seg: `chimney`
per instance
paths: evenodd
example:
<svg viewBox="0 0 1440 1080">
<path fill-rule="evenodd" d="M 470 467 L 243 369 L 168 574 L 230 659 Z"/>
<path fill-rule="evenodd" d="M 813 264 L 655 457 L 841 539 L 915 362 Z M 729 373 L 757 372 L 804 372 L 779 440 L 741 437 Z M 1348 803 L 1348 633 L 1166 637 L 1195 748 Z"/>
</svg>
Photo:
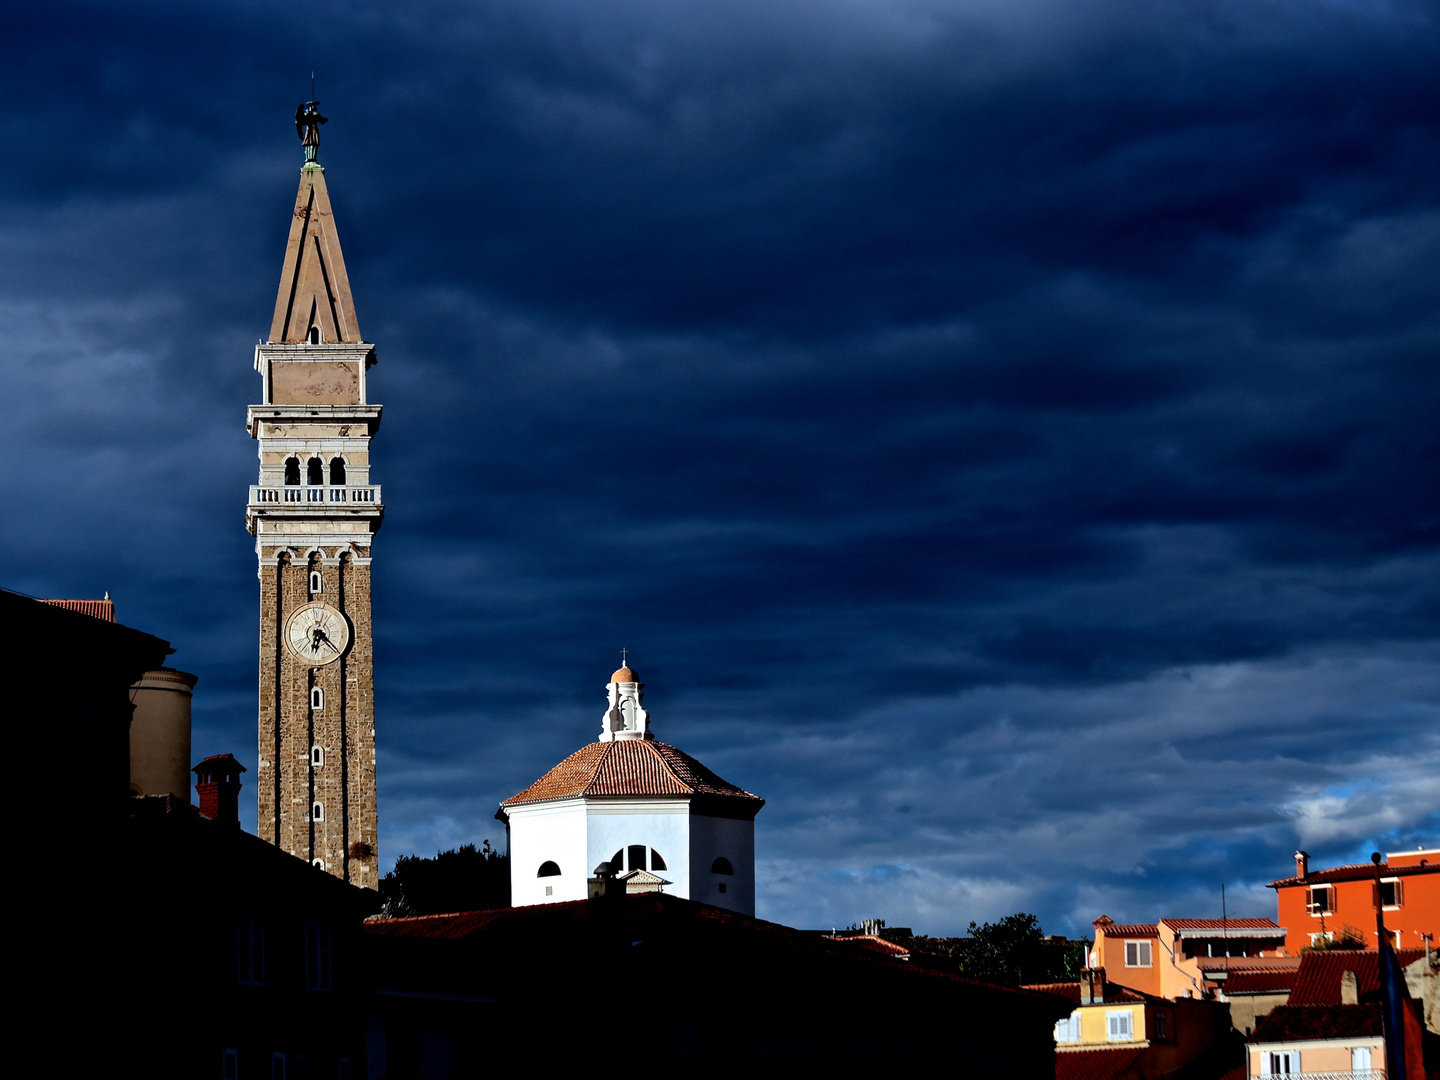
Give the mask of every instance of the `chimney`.
<svg viewBox="0 0 1440 1080">
<path fill-rule="evenodd" d="M 1296 866 L 1296 877 L 1303 879 L 1308 876 L 1308 853 L 1302 850 L 1297 850 L 1294 855 Z"/>
<path fill-rule="evenodd" d="M 238 796 L 241 786 L 239 775 L 247 770 L 229 753 L 207 757 L 192 770 L 197 776 L 196 788 L 200 813 L 204 816 L 228 825 L 239 827 L 238 806 Z"/>
<path fill-rule="evenodd" d="M 1340 984 L 1340 1005 L 1355 1005 L 1359 1003 L 1357 975 L 1354 971 L 1347 970 L 1342 973 Z"/>
<path fill-rule="evenodd" d="M 1105 969 L 1101 968 L 1095 968 L 1082 971 L 1080 986 L 1080 1001 L 1081 1005 L 1102 1004 L 1105 999 L 1106 982 Z"/>
</svg>

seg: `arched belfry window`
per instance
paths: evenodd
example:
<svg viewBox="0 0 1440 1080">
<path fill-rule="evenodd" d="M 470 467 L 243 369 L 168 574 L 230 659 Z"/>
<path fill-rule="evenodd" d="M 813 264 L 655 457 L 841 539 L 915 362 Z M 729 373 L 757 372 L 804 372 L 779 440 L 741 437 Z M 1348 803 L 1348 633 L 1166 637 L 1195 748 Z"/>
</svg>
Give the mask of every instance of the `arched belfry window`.
<svg viewBox="0 0 1440 1080">
<path fill-rule="evenodd" d="M 324 693 L 323 688 L 317 686 L 311 689 L 311 709 L 315 711 L 322 711 L 324 708 Z"/>
<path fill-rule="evenodd" d="M 626 848 L 617 851 L 609 861 L 613 873 L 618 874 L 631 870 L 648 869 L 652 871 L 662 871 L 667 869 L 666 863 L 660 853 L 643 845 L 630 845 Z"/>
<path fill-rule="evenodd" d="M 341 486 L 346 484 L 346 471 L 344 459 L 337 457 L 330 462 L 329 468 L 331 485 Z"/>
<path fill-rule="evenodd" d="M 537 875 L 538 878 L 561 876 L 561 871 L 557 863 L 553 861 L 545 861 L 540 865 Z"/>
<path fill-rule="evenodd" d="M 734 875 L 734 870 L 730 861 L 724 857 L 717 857 L 712 864 L 711 871 L 714 874 L 729 875 Z"/>
<path fill-rule="evenodd" d="M 300 463 L 298 457 L 291 457 L 286 459 L 284 466 L 284 485 L 299 485 L 300 481 Z"/>
<path fill-rule="evenodd" d="M 324 468 L 323 463 L 320 458 L 314 457 L 309 460 L 307 467 L 307 483 L 311 485 L 324 485 Z"/>
</svg>

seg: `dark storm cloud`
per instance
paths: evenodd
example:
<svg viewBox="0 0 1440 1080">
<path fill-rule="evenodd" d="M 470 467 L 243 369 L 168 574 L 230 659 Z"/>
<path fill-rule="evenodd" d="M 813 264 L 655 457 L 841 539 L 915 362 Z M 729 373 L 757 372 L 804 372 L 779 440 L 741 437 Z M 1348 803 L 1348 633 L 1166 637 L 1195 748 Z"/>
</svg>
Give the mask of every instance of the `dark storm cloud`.
<svg viewBox="0 0 1440 1080">
<path fill-rule="evenodd" d="M 659 732 L 771 801 L 760 820 L 762 914 L 815 925 L 881 914 L 939 933 L 1028 905 L 1054 929 L 1080 929 L 1097 915 L 1205 914 L 1224 878 L 1256 909 L 1297 841 L 1325 859 L 1435 839 L 1440 801 L 1440 599 L 1437 346 L 1440 342 L 1440 38 L 1433 4 L 498 4 L 44 6 L 1 15 L 0 332 L 4 334 L 7 584 L 38 595 L 115 593 L 125 620 L 172 638 L 200 684 L 198 747 L 243 751 L 253 737 L 254 569 L 238 508 L 255 463 L 241 420 L 257 388 L 248 352 L 267 325 L 298 159 L 286 127 L 313 67 L 329 124 L 321 146 L 364 332 L 380 346 L 371 391 L 387 408 L 375 455 L 389 510 L 376 565 L 383 842 L 391 855 L 495 834 L 493 806 L 592 734 L 614 647 L 634 647 Z"/>
</svg>

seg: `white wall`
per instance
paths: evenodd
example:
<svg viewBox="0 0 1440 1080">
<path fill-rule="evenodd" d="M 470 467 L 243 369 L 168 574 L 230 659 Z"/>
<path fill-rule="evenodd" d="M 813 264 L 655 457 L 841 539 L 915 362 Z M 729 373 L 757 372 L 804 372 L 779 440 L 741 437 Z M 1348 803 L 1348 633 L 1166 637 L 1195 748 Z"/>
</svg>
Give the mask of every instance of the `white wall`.
<svg viewBox="0 0 1440 1080">
<path fill-rule="evenodd" d="M 691 858 L 689 878 L 691 885 L 690 899 L 751 915 L 755 912 L 754 822 L 692 814 L 690 820 L 691 844 Z M 710 873 L 714 860 L 721 856 L 728 858 L 736 873 L 729 877 Z M 720 893 L 717 886 L 722 882 L 726 884 L 726 893 Z"/>
<path fill-rule="evenodd" d="M 660 853 L 667 867 L 658 874 L 669 882 L 664 892 L 752 915 L 755 909 L 754 822 L 690 814 L 688 799 L 589 797 L 509 808 L 509 848 L 513 905 L 520 906 L 586 899 L 588 878 L 599 863 L 609 861 L 617 850 L 639 843 Z M 711 866 L 718 855 L 728 859 L 736 872 L 731 876 L 711 874 Z M 563 871 L 560 877 L 536 878 L 541 863 L 554 860 Z M 728 887 L 723 895 L 717 888 L 722 881 Z M 553 895 L 545 895 L 545 886 L 553 888 Z"/>
<path fill-rule="evenodd" d="M 586 899 L 587 881 L 594 863 L 587 862 L 586 835 L 586 809 L 582 798 L 510 808 L 509 848 L 512 900 L 514 907 Z M 537 872 L 541 864 L 547 860 L 556 862 L 562 871 L 559 877 L 537 878 Z M 545 895 L 546 886 L 553 888 L 553 895 Z"/>
<path fill-rule="evenodd" d="M 690 864 L 689 805 L 686 799 L 642 798 L 590 798 L 588 802 L 588 844 L 590 868 L 611 859 L 616 850 L 632 844 L 642 844 L 654 849 L 665 859 L 667 869 L 656 873 L 671 883 L 663 890 L 669 894 L 688 898 L 690 886 Z"/>
</svg>

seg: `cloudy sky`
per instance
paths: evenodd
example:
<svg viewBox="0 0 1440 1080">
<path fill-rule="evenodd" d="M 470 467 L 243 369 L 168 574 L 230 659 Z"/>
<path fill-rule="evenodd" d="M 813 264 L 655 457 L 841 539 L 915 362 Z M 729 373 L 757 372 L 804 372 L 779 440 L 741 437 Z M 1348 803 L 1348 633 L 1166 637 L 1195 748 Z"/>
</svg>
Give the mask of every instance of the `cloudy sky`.
<svg viewBox="0 0 1440 1080">
<path fill-rule="evenodd" d="M 370 395 L 386 409 L 373 469 L 388 503 L 375 561 L 382 860 L 502 835 L 494 806 L 599 732 L 605 682 L 625 645 L 644 680 L 656 732 L 769 801 L 757 824 L 761 916 L 810 927 L 878 916 L 934 934 L 1027 909 L 1051 932 L 1082 933 L 1102 911 L 1120 920 L 1219 915 L 1222 881 L 1236 913 L 1265 915 L 1297 844 L 1323 863 L 1440 841 L 1440 3 L 1402 0 L 734 0 L 89 4 L 49 0 L 0 10 L 0 584 L 36 596 L 115 596 L 120 620 L 172 640 L 176 664 L 198 674 L 195 752 L 254 758 L 257 579 L 242 509 L 257 463 L 242 421 L 260 389 L 251 348 L 268 329 L 300 160 L 291 118 L 314 70 L 328 124 L 321 149 L 364 335 L 378 344 Z"/>
</svg>

